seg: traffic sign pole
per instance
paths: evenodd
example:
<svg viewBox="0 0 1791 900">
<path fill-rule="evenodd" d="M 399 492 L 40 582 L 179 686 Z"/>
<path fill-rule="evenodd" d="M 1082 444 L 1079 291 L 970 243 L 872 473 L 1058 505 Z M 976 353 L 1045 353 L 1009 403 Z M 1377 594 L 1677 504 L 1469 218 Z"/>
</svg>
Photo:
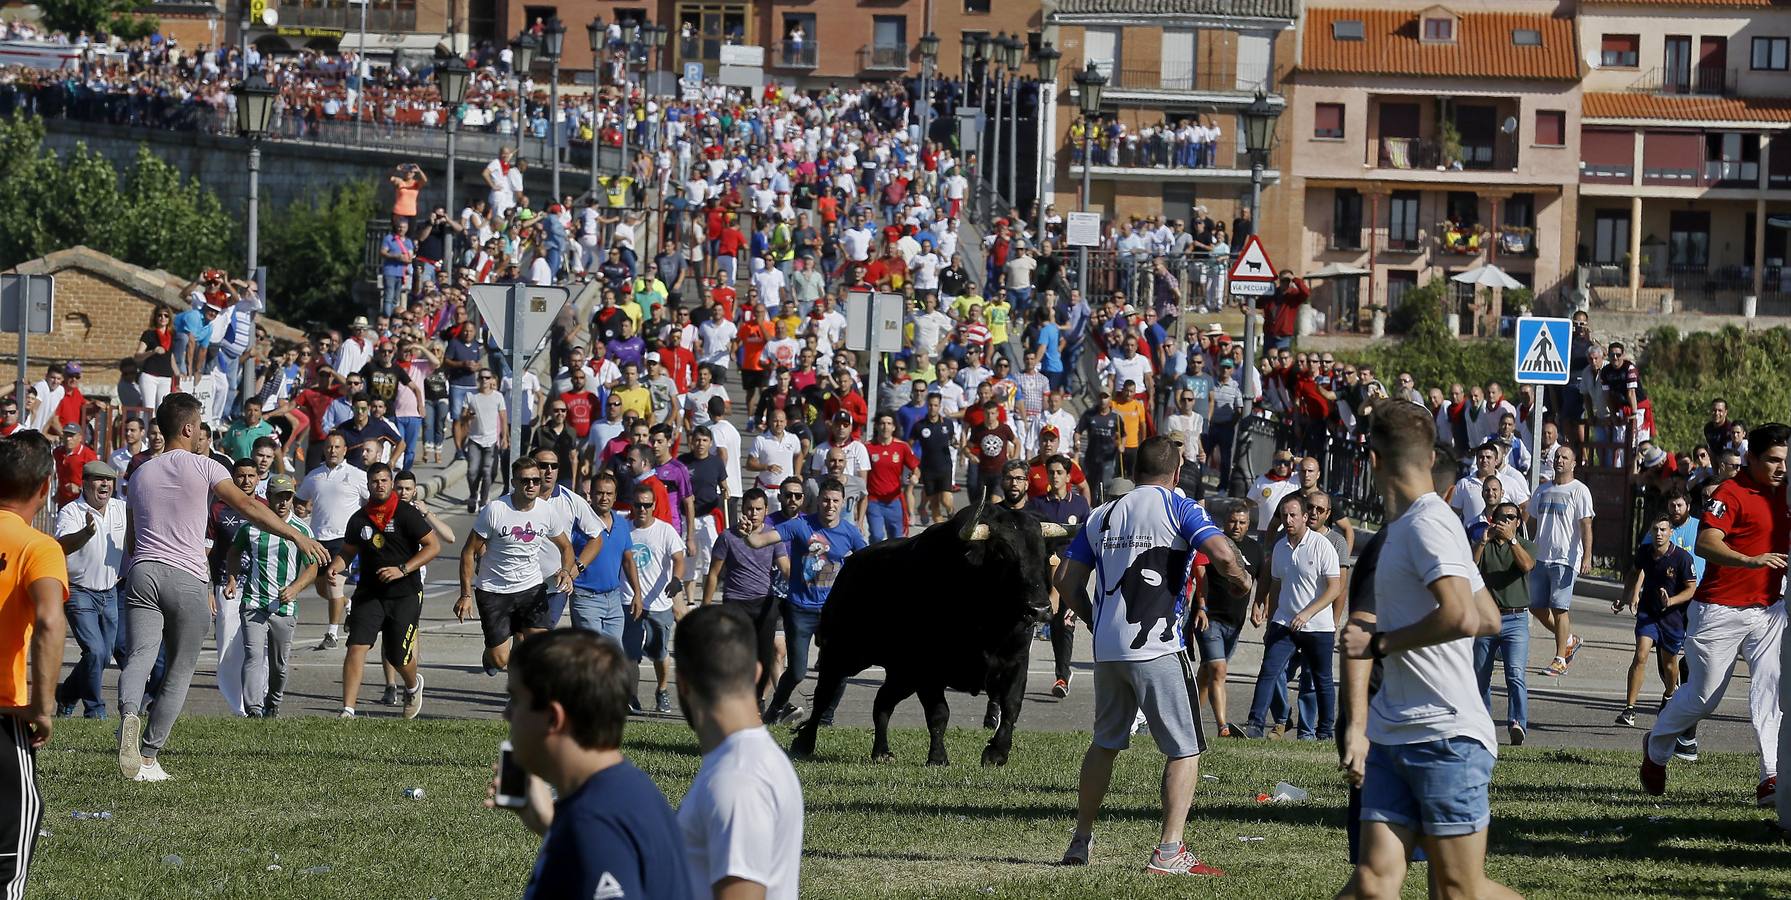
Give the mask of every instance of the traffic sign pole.
<svg viewBox="0 0 1791 900">
<path fill-rule="evenodd" d="M 1525 316 L 1518 319 L 1514 335 L 1514 382 L 1533 386 L 1530 436 L 1533 444 L 1539 442 L 1543 418 L 1542 386 L 1566 386 L 1571 381 L 1564 348 L 1571 346 L 1571 323 L 1568 319 Z M 1541 466 L 1536 454 L 1541 450 L 1540 446 L 1532 447 L 1532 461 L 1530 471 L 1530 487 L 1533 495 L 1539 483 Z"/>
<path fill-rule="evenodd" d="M 1239 386 L 1248 401 L 1253 404 L 1259 395 L 1261 385 L 1258 381 L 1252 389 L 1252 381 L 1258 378 L 1256 371 L 1257 347 L 1257 314 L 1255 297 L 1273 293 L 1276 278 L 1274 267 L 1258 237 L 1252 234 L 1245 242 L 1230 269 L 1227 281 L 1231 295 L 1240 298 L 1244 313 L 1244 336 L 1245 354 L 1244 371 L 1239 373 Z"/>
<path fill-rule="evenodd" d="M 508 439 L 512 461 L 520 459 L 523 452 L 522 441 L 522 382 L 524 361 L 519 339 L 519 314 L 523 300 L 525 285 L 521 283 L 513 283 L 510 287 L 506 305 L 506 334 L 508 341 L 508 357 L 511 374 L 511 387 L 505 403 L 508 411 Z"/>
</svg>

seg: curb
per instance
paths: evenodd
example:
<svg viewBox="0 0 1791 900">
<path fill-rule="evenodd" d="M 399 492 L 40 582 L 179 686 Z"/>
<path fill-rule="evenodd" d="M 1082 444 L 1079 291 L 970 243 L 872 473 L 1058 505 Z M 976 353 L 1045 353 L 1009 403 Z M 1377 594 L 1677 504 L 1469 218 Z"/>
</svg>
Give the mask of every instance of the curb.
<svg viewBox="0 0 1791 900">
<path fill-rule="evenodd" d="M 466 476 L 466 464 L 464 460 L 454 460 L 419 485 L 419 491 L 423 500 L 428 501 L 434 500 L 449 485 L 465 484 Z"/>
</svg>

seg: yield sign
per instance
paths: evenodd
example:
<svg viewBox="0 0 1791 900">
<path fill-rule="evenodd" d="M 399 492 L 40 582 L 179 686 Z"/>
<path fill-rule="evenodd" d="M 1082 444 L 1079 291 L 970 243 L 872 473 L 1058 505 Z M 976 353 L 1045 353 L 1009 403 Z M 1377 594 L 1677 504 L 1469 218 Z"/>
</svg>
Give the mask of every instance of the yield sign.
<svg viewBox="0 0 1791 900">
<path fill-rule="evenodd" d="M 1251 282 L 1272 283 L 1276 281 L 1276 270 L 1266 253 L 1258 237 L 1253 233 L 1247 239 L 1241 252 L 1232 266 L 1228 277 L 1231 282 Z"/>
<path fill-rule="evenodd" d="M 517 283 L 471 286 L 472 298 L 484 323 L 499 346 L 508 350 L 513 348 L 525 364 L 538 352 L 554 321 L 572 296 L 568 288 L 556 286 L 539 286 Z M 512 343 L 509 331 L 511 305 L 515 306 L 516 334 Z"/>
</svg>

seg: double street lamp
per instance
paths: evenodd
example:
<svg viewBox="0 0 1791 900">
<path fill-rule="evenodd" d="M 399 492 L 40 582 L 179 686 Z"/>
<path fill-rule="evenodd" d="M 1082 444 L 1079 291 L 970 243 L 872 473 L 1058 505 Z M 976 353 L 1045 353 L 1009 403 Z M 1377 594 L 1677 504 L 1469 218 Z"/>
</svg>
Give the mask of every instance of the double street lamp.
<svg viewBox="0 0 1791 900">
<path fill-rule="evenodd" d="M 238 132 L 250 141 L 248 160 L 249 188 L 247 211 L 247 277 L 261 287 L 257 279 L 258 259 L 258 213 L 260 156 L 259 143 L 270 131 L 278 92 L 260 73 L 251 75 L 233 89 L 236 102 L 236 124 Z M 244 354 L 236 363 L 240 397 L 246 402 L 252 393 L 254 365 L 250 354 Z"/>
<path fill-rule="evenodd" d="M 1077 73 L 1073 78 L 1079 89 L 1079 106 L 1083 121 L 1082 170 L 1079 208 L 1081 212 L 1087 212 L 1090 201 L 1090 169 L 1092 165 L 1092 148 L 1093 120 L 1101 111 L 1102 96 L 1108 79 L 1091 60 L 1084 70 Z M 1083 297 L 1087 299 L 1088 285 L 1087 246 L 1083 245 L 1077 249 L 1078 288 Z"/>
<path fill-rule="evenodd" d="M 522 84 L 525 74 L 532 72 L 533 63 L 540 48 L 539 40 L 525 29 L 510 41 L 509 47 L 512 53 L 512 74 L 516 104 L 517 146 L 520 151 L 528 128 L 526 120 L 526 99 L 522 94 Z"/>
<path fill-rule="evenodd" d="M 1044 132 L 1044 121 L 1051 104 L 1046 95 L 1047 86 L 1054 92 L 1058 65 L 1062 54 L 1047 40 L 1035 55 L 1039 78 L 1039 92 L 1036 115 L 1038 119 L 1037 138 L 1035 142 L 1038 165 L 1035 188 L 1036 240 L 1043 242 L 1045 235 L 1045 187 L 1047 175 L 1047 137 Z"/>
<path fill-rule="evenodd" d="M 471 69 L 459 55 L 451 53 L 436 60 L 435 73 L 441 102 L 446 108 L 446 195 L 445 210 L 450 217 L 458 219 L 455 197 L 456 179 L 456 142 L 459 109 L 464 101 L 470 79 Z M 453 242 L 454 234 L 451 228 L 443 234 L 443 258 L 440 263 L 447 268 L 449 286 L 453 285 L 457 268 Z"/>
<path fill-rule="evenodd" d="M 559 67 L 562 54 L 565 29 L 560 19 L 556 16 L 549 19 L 544 25 L 541 46 L 541 55 L 550 63 L 550 99 L 548 117 L 549 138 L 552 143 L 551 171 L 552 203 L 559 203 L 561 196 L 560 176 L 561 172 L 560 148 L 561 144 L 561 129 L 558 104 Z"/>
<path fill-rule="evenodd" d="M 1017 186 L 1017 175 L 1018 149 L 1017 140 L 1019 71 L 1023 58 L 1025 43 L 1015 34 L 1009 37 L 1003 46 L 1001 60 L 1007 71 L 1008 83 L 1008 95 L 1007 188 L 1006 197 L 1010 206 L 1018 206 Z"/>
</svg>

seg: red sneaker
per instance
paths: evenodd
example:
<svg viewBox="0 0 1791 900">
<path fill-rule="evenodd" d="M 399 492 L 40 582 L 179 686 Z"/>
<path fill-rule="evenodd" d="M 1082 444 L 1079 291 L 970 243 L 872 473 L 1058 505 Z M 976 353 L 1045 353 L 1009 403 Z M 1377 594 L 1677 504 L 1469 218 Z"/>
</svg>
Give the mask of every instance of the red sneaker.
<svg viewBox="0 0 1791 900">
<path fill-rule="evenodd" d="M 1665 766 L 1652 761 L 1647 749 L 1647 739 L 1645 736 L 1643 757 L 1640 767 L 1639 774 L 1641 785 L 1645 792 L 1651 795 L 1659 796 L 1664 794 L 1667 780 L 1667 770 Z"/>
<path fill-rule="evenodd" d="M 1160 848 L 1154 851 L 1145 871 L 1152 874 L 1183 875 L 1194 875 L 1214 877 L 1224 876 L 1223 870 L 1205 863 L 1198 858 L 1190 848 L 1182 843 L 1174 854 L 1165 855 Z"/>
<path fill-rule="evenodd" d="M 1767 778 L 1758 785 L 1756 796 L 1756 804 L 1760 807 L 1770 807 L 1776 805 L 1776 794 L 1777 776 L 1775 775 Z"/>
</svg>

